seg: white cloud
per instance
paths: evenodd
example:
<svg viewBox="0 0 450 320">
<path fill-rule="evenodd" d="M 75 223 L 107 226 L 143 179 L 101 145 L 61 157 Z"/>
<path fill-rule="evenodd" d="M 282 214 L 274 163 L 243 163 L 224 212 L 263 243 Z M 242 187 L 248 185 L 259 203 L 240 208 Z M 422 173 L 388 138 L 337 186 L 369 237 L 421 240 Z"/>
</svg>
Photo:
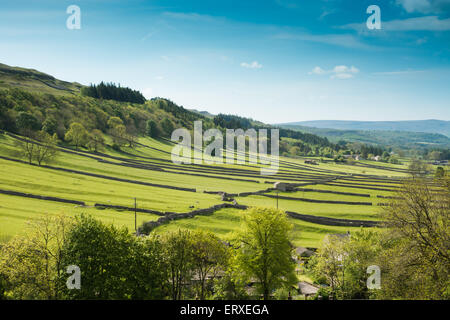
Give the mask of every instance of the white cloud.
<svg viewBox="0 0 450 320">
<path fill-rule="evenodd" d="M 426 16 L 424 17 L 420 17 L 401 20 L 395 20 L 384 22 L 382 22 L 382 29 L 389 31 L 417 31 L 421 30 L 428 31 L 441 31 L 450 30 L 450 18 L 446 19 L 440 19 L 436 16 Z"/>
<path fill-rule="evenodd" d="M 333 70 L 333 72 L 337 74 L 342 73 L 358 73 L 359 71 L 360 70 L 353 66 L 350 67 L 350 68 L 344 65 L 339 65 L 341 66 L 335 66 Z"/>
<path fill-rule="evenodd" d="M 328 11 L 326 10 L 324 10 L 321 15 L 320 15 L 318 19 L 321 20 L 322 20 L 327 16 L 336 12 L 336 11 L 337 10 L 333 9 Z"/>
<path fill-rule="evenodd" d="M 338 74 L 331 75 L 330 78 L 333 79 L 337 78 L 338 79 L 348 79 L 353 78 L 353 74 L 347 73 L 336 73 Z"/>
<path fill-rule="evenodd" d="M 345 65 L 337 65 L 332 69 L 327 71 L 317 66 L 310 72 L 307 74 L 314 74 L 318 75 L 331 74 L 330 77 L 332 79 L 346 79 L 353 78 L 355 74 L 359 73 L 359 69 L 353 66 L 349 67 Z"/>
<path fill-rule="evenodd" d="M 377 72 L 373 73 L 373 75 L 386 76 L 405 75 L 415 74 L 425 72 L 424 70 L 412 70 L 408 69 L 410 70 L 395 71 L 381 72 Z"/>
<path fill-rule="evenodd" d="M 280 33 L 275 36 L 275 38 L 280 39 L 295 40 L 311 42 L 319 43 L 338 46 L 350 48 L 369 49 L 373 49 L 373 47 L 360 42 L 357 38 L 352 35 L 346 34 L 338 34 L 318 35 L 303 33 Z"/>
<path fill-rule="evenodd" d="M 167 11 L 162 13 L 163 16 L 168 18 L 182 20 L 194 22 L 205 22 L 209 23 L 220 22 L 224 22 L 225 20 L 224 18 L 220 17 L 202 14 L 195 13 L 191 12 L 192 13 L 178 12 L 171 12 Z"/>
<path fill-rule="evenodd" d="M 262 68 L 262 65 L 257 62 L 258 61 L 254 61 L 250 63 L 244 62 L 240 63 L 241 67 L 253 69 L 258 69 Z"/>
<path fill-rule="evenodd" d="M 321 68 L 322 67 L 316 66 L 312 71 L 307 74 L 315 74 L 320 75 L 326 73 L 326 71 Z"/>
<path fill-rule="evenodd" d="M 158 80 L 162 80 L 165 78 L 162 76 L 156 76 L 155 79 Z"/>
<path fill-rule="evenodd" d="M 403 7 L 406 12 L 411 13 L 417 12 L 426 14 L 431 13 L 439 13 L 448 12 L 450 9 L 450 0 L 396 0 L 396 4 Z"/>
<path fill-rule="evenodd" d="M 431 5 L 429 0 L 396 0 L 396 4 L 402 6 L 406 11 L 410 13 L 415 11 L 422 12 L 429 10 Z"/>
<path fill-rule="evenodd" d="M 419 17 L 406 19 L 386 21 L 381 21 L 381 30 L 388 31 L 445 31 L 450 30 L 450 18 L 444 19 L 440 19 L 436 16 L 425 16 Z M 354 23 L 348 24 L 339 28 L 346 29 L 352 29 L 357 31 L 361 34 L 377 34 L 367 29 L 366 23 Z"/>
</svg>

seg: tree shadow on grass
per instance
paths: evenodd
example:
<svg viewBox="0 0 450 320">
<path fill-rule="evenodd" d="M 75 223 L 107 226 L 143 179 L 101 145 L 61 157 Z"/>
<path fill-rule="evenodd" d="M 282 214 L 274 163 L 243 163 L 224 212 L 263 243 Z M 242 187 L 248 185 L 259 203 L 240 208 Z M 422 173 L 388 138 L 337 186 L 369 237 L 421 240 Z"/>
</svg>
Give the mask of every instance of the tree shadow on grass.
<svg viewBox="0 0 450 320">
<path fill-rule="evenodd" d="M 170 146 L 174 146 L 172 145 L 176 144 L 176 142 L 169 140 L 171 139 L 163 138 L 153 138 L 157 141 L 165 145 Z"/>
</svg>

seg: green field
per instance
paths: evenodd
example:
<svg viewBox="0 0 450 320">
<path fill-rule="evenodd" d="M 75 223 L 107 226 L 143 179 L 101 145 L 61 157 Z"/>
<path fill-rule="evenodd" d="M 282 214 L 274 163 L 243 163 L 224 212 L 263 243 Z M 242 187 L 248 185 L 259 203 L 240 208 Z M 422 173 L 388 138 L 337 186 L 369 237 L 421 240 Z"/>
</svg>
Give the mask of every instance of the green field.
<svg viewBox="0 0 450 320">
<path fill-rule="evenodd" d="M 308 215 L 343 219 L 378 220 L 381 207 L 376 204 L 387 201 L 376 196 L 393 196 L 396 191 L 374 190 L 386 188 L 394 189 L 400 185 L 400 178 L 406 175 L 406 166 L 388 165 L 365 161 L 367 166 L 327 163 L 316 165 L 305 165 L 304 160 L 280 157 L 280 169 L 276 176 L 261 176 L 259 165 L 222 164 L 218 165 L 196 164 L 175 165 L 170 160 L 171 142 L 141 137 L 136 148 L 122 148 L 121 152 L 109 148 L 102 154 L 93 154 L 84 149 L 79 150 L 62 148 L 56 160 L 47 166 L 31 165 L 20 160 L 14 138 L 5 134 L 0 134 L 0 170 L 0 190 L 19 192 L 41 196 L 47 196 L 84 202 L 85 206 L 4 194 L 0 194 L 0 242 L 24 232 L 27 221 L 45 214 L 62 214 L 73 216 L 83 212 L 90 214 L 106 222 L 129 228 L 130 232 L 134 232 L 134 213 L 130 211 L 94 208 L 95 203 L 133 207 L 135 197 L 139 208 L 168 212 L 183 213 L 223 203 L 220 195 L 204 193 L 204 191 L 220 191 L 231 193 L 254 192 L 272 187 L 276 181 L 304 184 L 299 188 L 307 188 L 369 195 L 369 197 L 311 191 L 278 192 L 279 195 L 300 199 L 279 199 L 278 204 L 280 209 Z M 244 211 L 239 209 L 231 208 L 217 211 L 207 216 L 197 216 L 193 218 L 176 220 L 156 228 L 154 233 L 177 228 L 206 228 L 225 238 L 238 228 Z M 357 227 L 331 226 L 290 218 L 293 225 L 292 239 L 294 244 L 315 247 L 327 233 L 345 233 Z M 235 196 L 237 203 L 250 206 L 277 207 L 276 199 L 261 195 Z M 308 202 L 307 199 L 326 201 L 369 202 L 373 205 L 358 205 Z M 159 216 L 154 214 L 138 213 L 137 218 L 138 226 L 144 222 L 157 220 Z M 197 192 L 170 189 L 169 187 L 192 188 Z M 331 178 L 335 179 L 329 184 L 322 180 Z M 277 192 L 271 191 L 266 194 L 276 196 Z"/>
</svg>

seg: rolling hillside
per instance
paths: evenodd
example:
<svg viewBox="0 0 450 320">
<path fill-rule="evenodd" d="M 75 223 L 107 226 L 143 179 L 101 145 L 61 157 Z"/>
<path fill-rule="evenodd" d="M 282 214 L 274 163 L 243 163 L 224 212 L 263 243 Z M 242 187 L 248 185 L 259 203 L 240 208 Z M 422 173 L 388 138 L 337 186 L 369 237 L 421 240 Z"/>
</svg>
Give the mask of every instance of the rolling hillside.
<svg viewBox="0 0 450 320">
<path fill-rule="evenodd" d="M 341 140 L 364 143 L 367 144 L 374 144 L 387 146 L 391 146 L 404 149 L 413 148 L 428 148 L 432 147 L 445 148 L 450 148 L 450 138 L 442 134 L 435 133 L 400 131 L 376 130 L 345 130 L 310 127 L 302 125 L 296 125 L 287 124 L 279 126 L 283 128 L 305 132 L 328 138 L 332 142 L 336 143 Z"/>
<path fill-rule="evenodd" d="M 75 215 L 84 212 L 104 221 L 127 227 L 130 232 L 135 232 L 134 198 L 138 208 L 136 226 L 139 233 L 160 232 L 174 228 L 206 228 L 224 238 L 240 226 L 243 209 L 256 206 L 277 207 L 286 211 L 294 228 L 291 241 L 297 245 L 316 247 L 325 234 L 344 233 L 363 227 L 374 227 L 379 221 L 379 213 L 388 197 L 393 197 L 407 174 L 407 162 L 398 165 L 368 161 L 359 161 L 351 164 L 328 162 L 307 163 L 304 158 L 280 157 L 280 168 L 275 176 L 262 176 L 259 170 L 267 164 L 173 164 L 170 153 L 175 144 L 166 138 L 175 127 L 192 128 L 194 120 L 202 119 L 205 127 L 215 127 L 215 121 L 224 125 L 220 129 L 239 124 L 252 124 L 249 119 L 224 115 L 214 120 L 189 111 L 166 99 L 156 98 L 141 104 L 85 97 L 78 93 L 76 84 L 69 84 L 32 70 L 14 68 L 1 74 L 0 79 L 6 88 L 0 90 L 0 197 L 0 240 L 4 241 L 23 231 L 27 221 L 45 214 Z M 22 136 L 21 121 L 31 121 L 33 130 L 43 130 L 59 137 L 57 157 L 50 162 L 38 165 L 36 161 L 29 163 L 20 151 L 24 143 L 38 146 L 41 142 Z M 77 147 L 65 137 L 73 122 L 80 122 L 90 135 L 96 128 L 102 137 L 102 150 L 96 151 L 84 144 Z M 322 146 L 336 147 L 325 139 L 312 135 L 283 131 L 295 143 L 305 143 L 317 149 Z M 117 145 L 111 119 L 121 122 L 131 138 L 127 143 Z M 274 182 L 285 182 L 291 186 L 292 191 L 274 190 Z M 159 134 L 151 136 L 148 129 L 148 123 L 156 124 Z M 192 158 L 202 157 L 198 151 L 193 150 Z"/>
</svg>

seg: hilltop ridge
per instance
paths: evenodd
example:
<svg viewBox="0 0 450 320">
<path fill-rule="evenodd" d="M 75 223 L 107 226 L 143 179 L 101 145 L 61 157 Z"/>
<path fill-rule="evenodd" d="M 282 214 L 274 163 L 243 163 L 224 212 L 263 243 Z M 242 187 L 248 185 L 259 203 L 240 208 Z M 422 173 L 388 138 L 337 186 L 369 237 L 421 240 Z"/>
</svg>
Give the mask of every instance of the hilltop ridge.
<svg viewBox="0 0 450 320">
<path fill-rule="evenodd" d="M 361 130 L 368 131 L 372 130 L 389 131 L 401 131 L 416 132 L 435 133 L 442 134 L 450 138 L 450 121 L 431 119 L 426 120 L 415 120 L 393 121 L 362 121 L 340 120 L 326 120 L 306 121 L 292 122 L 280 124 L 281 125 L 311 127 L 325 129 L 352 130 Z"/>
<path fill-rule="evenodd" d="M 83 86 L 81 84 L 74 82 L 69 82 L 60 80 L 48 74 L 32 69 L 28 69 L 20 67 L 13 67 L 0 63 L 0 88 L 8 89 L 9 88 L 18 88 L 33 92 L 49 93 L 57 95 L 78 94 Z"/>
</svg>

